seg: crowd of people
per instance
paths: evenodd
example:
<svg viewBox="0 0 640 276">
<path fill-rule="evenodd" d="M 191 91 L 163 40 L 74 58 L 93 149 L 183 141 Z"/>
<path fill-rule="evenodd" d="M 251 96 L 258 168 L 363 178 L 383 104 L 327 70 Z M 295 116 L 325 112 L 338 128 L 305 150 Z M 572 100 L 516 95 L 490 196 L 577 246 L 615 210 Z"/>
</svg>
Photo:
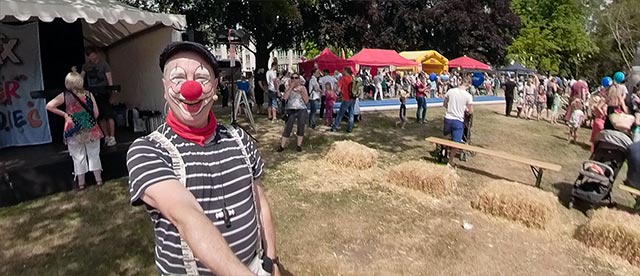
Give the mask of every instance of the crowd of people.
<svg viewBox="0 0 640 276">
<path fill-rule="evenodd" d="M 615 129 L 610 120 L 612 114 L 618 113 L 625 114 L 634 114 L 640 120 L 640 116 L 638 112 L 639 94 L 638 87 L 629 92 L 625 85 L 618 83 L 612 83 L 606 86 L 601 86 L 590 92 L 587 82 L 583 80 L 568 80 L 553 76 L 541 77 L 532 74 L 524 82 L 524 78 L 517 79 L 513 76 L 509 77 L 503 85 L 506 103 L 505 116 L 511 116 L 514 104 L 517 112 L 515 117 L 530 120 L 534 119 L 538 121 L 545 120 L 554 125 L 558 124 L 559 119 L 567 124 L 569 128 L 568 135 L 568 142 L 577 142 L 577 129 L 584 126 L 591 127 L 592 131 L 589 141 L 593 143 L 598 133 L 604 129 Z M 637 127 L 631 131 L 637 131 Z"/>
<path fill-rule="evenodd" d="M 265 165 L 254 142 L 244 130 L 221 124 L 216 120 L 213 105 L 221 93 L 223 107 L 228 104 L 230 83 L 221 77 L 217 62 L 208 49 L 198 43 L 176 42 L 167 46 L 158 59 L 163 78 L 164 97 L 169 108 L 165 122 L 149 135 L 138 139 L 131 144 L 127 157 L 131 205 L 145 205 L 154 225 L 156 266 L 162 274 L 196 275 L 200 272 L 235 275 L 279 275 L 275 230 L 269 204 L 260 180 Z M 474 112 L 474 94 L 495 94 L 501 86 L 505 92 L 506 105 L 505 116 L 511 116 L 515 103 L 518 118 L 546 120 L 555 125 L 561 119 L 569 126 L 568 139 L 576 142 L 579 128 L 587 124 L 592 127 L 591 141 L 603 128 L 636 134 L 629 152 L 628 185 L 639 185 L 640 137 L 640 81 L 629 90 L 619 82 L 604 85 L 592 93 L 584 80 L 567 80 L 552 76 L 545 77 L 485 76 L 484 84 L 474 87 L 471 74 L 458 72 L 440 74 L 412 73 L 403 74 L 379 69 L 373 77 L 368 69 L 354 73 L 348 66 L 340 72 L 313 69 L 305 80 L 302 72 L 277 72 L 278 65 L 275 61 L 268 70 L 259 70 L 237 89 L 247 91 L 259 114 L 267 99 L 266 117 L 272 122 L 282 118 L 285 122 L 278 149 L 279 153 L 287 149 L 292 131 L 296 126 L 296 150 L 302 152 L 306 126 L 315 129 L 323 123 L 332 132 L 338 131 L 344 117 L 348 116 L 347 133 L 353 130 L 358 99 L 400 98 L 398 127 L 405 128 L 407 98 L 415 98 L 417 103 L 416 122 L 423 125 L 426 120 L 426 98 L 444 98 L 443 134 L 456 142 L 464 142 L 465 122 Z M 101 138 L 108 147 L 115 144 L 113 125 L 109 120 L 111 94 L 96 96 L 91 91 L 112 83 L 108 64 L 92 57 L 94 50 L 87 50 L 89 63 L 78 73 L 74 67 L 65 79 L 65 91 L 46 104 L 49 111 L 65 119 L 64 137 L 74 164 L 74 171 L 80 190 L 85 188 L 85 173 L 92 172 L 98 184 L 102 184 L 100 154 Z M 334 118 L 334 105 L 339 98 L 342 103 Z M 457 149 L 451 148 L 448 156 L 456 157 Z M 85 76 L 90 83 L 85 87 Z M 453 164 L 455 158 L 447 158 Z"/>
</svg>

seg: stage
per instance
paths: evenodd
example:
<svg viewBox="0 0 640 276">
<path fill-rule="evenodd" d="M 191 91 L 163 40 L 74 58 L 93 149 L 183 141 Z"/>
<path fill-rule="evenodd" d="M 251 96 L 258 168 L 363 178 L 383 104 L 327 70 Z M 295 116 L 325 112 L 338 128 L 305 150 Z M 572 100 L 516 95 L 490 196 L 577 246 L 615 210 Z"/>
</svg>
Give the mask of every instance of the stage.
<svg viewBox="0 0 640 276">
<path fill-rule="evenodd" d="M 5 148 L 1 150 L 0 159 L 0 207 L 12 205 L 25 201 L 64 191 L 69 191 L 73 189 L 73 164 L 65 145 L 54 143 L 43 145 Z M 127 129 L 118 129 L 116 135 L 118 144 L 113 147 L 102 147 L 100 154 L 103 168 L 103 181 L 127 176 L 126 159 L 126 153 L 131 143 L 137 138 L 143 135 L 142 133 L 135 133 Z M 92 173 L 87 173 L 87 185 L 95 185 Z"/>
</svg>

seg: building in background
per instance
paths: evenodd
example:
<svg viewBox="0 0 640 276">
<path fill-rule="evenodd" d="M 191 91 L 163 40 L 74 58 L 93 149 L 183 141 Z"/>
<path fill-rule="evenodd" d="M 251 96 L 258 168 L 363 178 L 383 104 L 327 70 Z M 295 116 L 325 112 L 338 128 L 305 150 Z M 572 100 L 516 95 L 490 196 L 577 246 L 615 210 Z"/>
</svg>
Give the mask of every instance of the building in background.
<svg viewBox="0 0 640 276">
<path fill-rule="evenodd" d="M 279 70 L 287 70 L 292 71 L 298 69 L 298 63 L 300 63 L 303 56 L 302 51 L 292 50 L 275 50 L 270 53 L 269 64 L 273 61 L 274 57 L 278 60 Z M 241 60 L 242 72 L 253 72 L 256 68 L 256 63 L 255 54 L 244 47 L 240 46 L 236 48 L 236 58 Z M 212 53 L 219 59 L 229 59 L 229 51 L 226 44 L 220 44 L 212 47 Z M 255 45 L 251 44 L 250 43 L 249 48 L 255 51 Z"/>
</svg>

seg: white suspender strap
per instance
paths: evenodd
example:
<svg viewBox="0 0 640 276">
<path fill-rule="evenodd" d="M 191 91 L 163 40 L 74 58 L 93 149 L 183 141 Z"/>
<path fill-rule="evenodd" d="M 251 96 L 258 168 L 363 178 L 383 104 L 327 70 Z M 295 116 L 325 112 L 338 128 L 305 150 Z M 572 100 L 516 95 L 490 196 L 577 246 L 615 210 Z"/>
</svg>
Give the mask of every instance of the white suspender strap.
<svg viewBox="0 0 640 276">
<path fill-rule="evenodd" d="M 170 155 L 173 169 L 182 184 L 186 187 L 186 170 L 183 159 L 174 144 L 169 141 L 166 136 L 156 130 L 148 135 L 151 140 L 160 144 Z M 195 275 L 199 275 L 195 258 L 192 251 L 181 235 L 180 239 L 181 243 L 181 247 L 186 273 L 190 276 Z"/>
<path fill-rule="evenodd" d="M 238 130 L 230 125 L 226 126 L 227 130 L 232 136 L 240 148 L 244 157 L 245 162 L 250 174 L 251 184 L 253 194 L 252 198 L 253 198 L 255 209 L 254 207 L 257 224 L 257 238 L 258 250 L 257 252 L 259 257 L 262 257 L 263 252 L 262 237 L 262 232 L 260 214 L 260 203 L 257 199 L 257 191 L 253 176 L 253 167 L 250 160 L 250 156 L 247 151 L 246 147 L 238 133 Z"/>
</svg>

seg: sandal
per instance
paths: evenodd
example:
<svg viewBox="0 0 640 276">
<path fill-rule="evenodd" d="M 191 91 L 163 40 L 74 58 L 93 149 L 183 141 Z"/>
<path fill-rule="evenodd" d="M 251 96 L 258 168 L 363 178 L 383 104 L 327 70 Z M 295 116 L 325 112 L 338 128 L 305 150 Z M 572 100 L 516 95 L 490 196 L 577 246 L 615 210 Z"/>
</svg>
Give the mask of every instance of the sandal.
<svg viewBox="0 0 640 276">
<path fill-rule="evenodd" d="M 96 184 L 98 187 L 102 186 L 104 184 L 103 181 L 97 181 Z"/>
<path fill-rule="evenodd" d="M 81 184 L 83 185 L 78 184 L 78 190 L 81 191 L 85 190 L 86 186 L 86 184 Z"/>
</svg>

